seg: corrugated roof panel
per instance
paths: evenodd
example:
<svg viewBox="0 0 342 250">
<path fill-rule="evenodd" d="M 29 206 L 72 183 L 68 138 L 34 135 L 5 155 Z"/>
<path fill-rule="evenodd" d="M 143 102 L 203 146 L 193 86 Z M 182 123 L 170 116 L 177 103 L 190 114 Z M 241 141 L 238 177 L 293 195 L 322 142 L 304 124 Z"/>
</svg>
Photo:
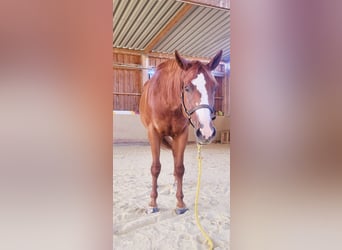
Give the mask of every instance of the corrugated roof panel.
<svg viewBox="0 0 342 250">
<path fill-rule="evenodd" d="M 143 38 L 140 45 L 141 48 L 145 48 L 148 44 L 163 28 L 172 18 L 175 15 L 182 5 L 183 4 L 175 4 L 171 1 L 167 1 L 166 3 L 162 1 L 158 1 L 158 5 L 154 12 L 150 13 L 153 18 L 149 25 L 148 32 L 143 33 L 142 38 Z"/>
<path fill-rule="evenodd" d="M 162 53 L 173 53 L 176 49 L 186 56 L 210 58 L 215 55 L 218 50 L 223 49 L 223 56 L 225 61 L 228 61 L 230 56 L 230 11 L 214 8 L 193 5 L 189 11 L 154 47 L 151 51 Z M 120 48 L 129 48 L 139 50 L 144 50 L 172 19 L 185 4 L 181 2 L 173 0 L 141 0 L 137 1 L 131 0 L 113 0 L 113 47 Z"/>
<path fill-rule="evenodd" d="M 143 1 L 138 1 L 138 3 L 132 11 L 133 12 L 129 13 L 130 17 L 128 24 L 127 22 L 127 27 L 129 27 L 129 32 L 127 32 L 128 28 L 124 31 L 126 34 L 120 42 L 121 44 L 125 44 L 127 48 L 128 47 L 134 47 L 133 43 L 135 42 L 136 37 L 139 33 L 139 29 L 140 25 L 144 22 L 145 16 L 144 10 L 145 12 L 149 11 L 146 4 L 145 5 Z"/>
<path fill-rule="evenodd" d="M 193 48 L 202 43 L 205 38 L 210 37 L 209 34 L 214 36 L 214 31 L 218 32 L 221 31 L 216 28 L 220 26 L 223 28 L 224 17 L 219 18 L 219 17 L 212 18 L 211 10 L 207 8 L 205 13 L 202 9 L 206 8 L 197 9 L 197 11 L 193 12 L 189 15 L 185 17 L 185 20 L 189 20 L 189 23 L 183 22 L 178 26 L 173 29 L 170 36 L 167 35 L 165 39 L 154 48 L 156 50 L 164 49 L 165 44 L 169 44 L 168 49 L 172 44 L 174 47 L 171 46 L 172 51 L 176 46 L 178 47 L 189 46 Z M 206 42 L 210 41 L 209 38 Z"/>
<path fill-rule="evenodd" d="M 179 48 L 184 46 L 179 44 L 188 44 L 186 43 L 193 42 L 188 38 L 193 36 L 200 35 L 200 33 L 195 31 L 194 32 L 193 34 L 189 34 L 189 32 L 195 24 L 200 24 L 198 25 L 199 27 L 204 18 L 208 13 L 210 9 L 200 8 L 202 9 L 196 8 L 192 8 L 195 10 L 191 12 L 191 14 L 186 16 L 186 18 L 181 21 L 180 24 L 170 31 L 166 36 L 163 42 L 156 45 L 154 49 L 159 51 L 162 47 L 162 49 L 167 51 L 174 50 L 174 48 Z"/>
<path fill-rule="evenodd" d="M 116 18 L 114 15 L 114 21 L 118 25 L 114 26 L 113 37 L 114 35 L 114 41 L 119 44 L 121 43 L 124 38 L 127 34 L 127 31 L 130 27 L 128 22 L 131 17 L 131 12 L 134 8 L 135 6 L 131 4 L 130 3 L 129 5 L 130 1 L 117 1 L 118 5 L 118 12 L 117 10 L 118 15 Z"/>
<path fill-rule="evenodd" d="M 113 15 L 114 13 L 113 38 L 113 47 L 124 48 L 144 49 L 147 45 L 162 29 L 185 3 L 177 2 L 170 0 L 166 0 L 162 1 L 158 0 L 142 0 L 138 1 L 120 0 L 114 0 L 113 3 L 114 8 Z"/>
<path fill-rule="evenodd" d="M 158 52 L 166 52 L 171 53 L 176 49 L 185 55 L 191 56 L 212 57 L 219 49 L 223 49 L 226 58 L 230 53 L 226 53 L 229 41 L 229 12 L 221 10 L 214 9 L 198 6 L 194 6 L 192 10 L 181 20 L 179 25 L 175 26 L 165 37 L 165 38 L 153 48 L 153 51 Z"/>
<path fill-rule="evenodd" d="M 174 6 L 170 6 L 171 7 L 171 11 L 169 13 L 165 13 L 168 15 L 165 19 L 160 21 L 158 26 L 153 27 L 149 28 L 145 28 L 149 25 L 156 22 L 152 22 L 149 18 L 146 18 L 152 10 L 147 7 L 149 5 L 145 5 L 140 14 L 139 13 L 139 18 L 134 24 L 135 30 L 131 30 L 132 35 L 130 41 L 130 47 L 139 47 L 144 48 L 145 46 L 141 44 L 146 42 L 147 39 L 147 43 L 151 38 L 147 36 L 149 35 L 153 35 L 160 29 L 164 26 L 165 22 L 167 22 L 169 18 L 171 18 L 174 12 L 174 8 L 178 8 Z M 143 26 L 146 30 L 141 30 Z M 168 7 L 171 4 L 169 3 L 168 3 Z M 155 18 L 157 17 L 156 15 Z"/>
</svg>

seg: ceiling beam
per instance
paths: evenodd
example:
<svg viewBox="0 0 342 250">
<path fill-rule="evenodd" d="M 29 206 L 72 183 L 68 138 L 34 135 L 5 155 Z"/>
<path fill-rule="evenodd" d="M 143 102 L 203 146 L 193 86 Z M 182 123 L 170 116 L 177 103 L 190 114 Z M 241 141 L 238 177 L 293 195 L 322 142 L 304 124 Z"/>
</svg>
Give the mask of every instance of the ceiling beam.
<svg viewBox="0 0 342 250">
<path fill-rule="evenodd" d="M 179 1 L 187 3 L 199 5 L 207 7 L 212 7 L 221 9 L 226 10 L 230 10 L 230 0 L 176 0 Z"/>
<path fill-rule="evenodd" d="M 162 53 L 154 52 L 144 53 L 144 51 L 140 50 L 127 49 L 121 48 L 113 48 L 113 53 L 123 54 L 138 55 L 145 55 L 145 56 L 161 58 L 174 59 L 175 57 L 174 51 L 173 53 Z M 200 57 L 193 57 L 181 55 L 184 56 L 186 59 L 191 60 L 196 60 L 204 62 L 209 62 L 210 58 Z"/>
<path fill-rule="evenodd" d="M 141 55 L 143 52 L 144 51 L 131 49 L 119 48 L 113 47 L 113 53 L 127 54 L 136 55 Z"/>
<path fill-rule="evenodd" d="M 151 52 L 147 54 L 149 55 L 147 56 L 161 58 L 174 59 L 175 57 L 175 53 L 161 53 L 155 52 Z M 209 62 L 211 58 L 197 57 L 193 57 L 187 56 L 181 55 L 188 60 L 196 60 L 204 62 Z"/>
<path fill-rule="evenodd" d="M 164 38 L 165 35 L 180 21 L 182 17 L 183 17 L 188 13 L 192 6 L 191 4 L 187 4 L 187 2 L 169 22 L 154 39 L 145 47 L 144 52 L 145 53 L 150 53 L 155 45 Z"/>
</svg>

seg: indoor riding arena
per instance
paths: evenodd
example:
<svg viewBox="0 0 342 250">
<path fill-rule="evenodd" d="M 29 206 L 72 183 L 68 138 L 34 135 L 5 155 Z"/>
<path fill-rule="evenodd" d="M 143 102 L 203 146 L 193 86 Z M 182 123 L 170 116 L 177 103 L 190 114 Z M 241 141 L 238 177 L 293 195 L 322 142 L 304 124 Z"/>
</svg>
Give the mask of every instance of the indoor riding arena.
<svg viewBox="0 0 342 250">
<path fill-rule="evenodd" d="M 113 172 L 113 249 L 230 249 L 230 104 L 230 1 L 200 0 L 187 1 L 167 0 L 141 0 L 137 1 L 113 0 Z M 188 62 L 197 61 L 209 66 L 212 59 L 221 49 L 223 52 L 217 67 L 210 72 L 218 84 L 213 97 L 214 102 L 210 108 L 214 113 L 215 119 L 211 122 L 216 130 L 210 143 L 198 146 L 198 132 L 201 128 L 189 125 L 187 142 L 184 154 L 184 172 L 182 189 L 187 210 L 179 214 L 175 211 L 178 194 L 174 173 L 174 157 L 172 149 L 161 148 L 160 153 L 161 170 L 157 181 L 158 201 L 158 210 L 149 211 L 149 206 L 152 184 L 151 168 L 152 154 L 148 133 L 141 120 L 140 101 L 145 83 L 151 79 L 158 70 L 158 65 L 171 59 L 175 59 L 175 50 Z M 183 114 L 191 123 L 190 116 L 186 116 L 186 101 L 182 99 Z M 212 104 L 206 104 L 199 107 L 204 109 Z M 177 101 L 181 103 L 181 95 Z"/>
</svg>

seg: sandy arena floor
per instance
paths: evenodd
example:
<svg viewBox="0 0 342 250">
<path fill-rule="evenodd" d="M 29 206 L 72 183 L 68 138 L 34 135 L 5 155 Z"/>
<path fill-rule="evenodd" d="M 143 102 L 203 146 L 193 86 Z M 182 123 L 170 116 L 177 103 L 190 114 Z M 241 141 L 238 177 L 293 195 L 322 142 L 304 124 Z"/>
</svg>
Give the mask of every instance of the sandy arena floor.
<svg viewBox="0 0 342 250">
<path fill-rule="evenodd" d="M 161 150 L 161 161 L 162 167 L 158 182 L 158 203 L 160 212 L 153 214 L 146 214 L 145 210 L 150 200 L 151 182 L 150 168 L 151 162 L 150 146 L 146 143 L 126 144 L 113 144 L 113 188 L 114 192 L 113 215 L 113 245 L 115 250 L 179 249 L 208 249 L 206 242 L 196 224 L 194 213 L 194 205 L 198 171 L 197 158 L 197 144 L 189 144 L 186 149 L 184 163 L 185 167 L 184 182 L 183 186 L 184 200 L 189 210 L 184 215 L 176 215 L 174 211 L 176 204 L 175 190 L 173 186 L 173 160 L 171 151 Z M 214 243 L 214 249 L 229 249 L 230 234 L 230 153 L 229 144 L 210 144 L 202 147 L 202 175 L 198 208 L 200 221 L 203 227 Z"/>
</svg>

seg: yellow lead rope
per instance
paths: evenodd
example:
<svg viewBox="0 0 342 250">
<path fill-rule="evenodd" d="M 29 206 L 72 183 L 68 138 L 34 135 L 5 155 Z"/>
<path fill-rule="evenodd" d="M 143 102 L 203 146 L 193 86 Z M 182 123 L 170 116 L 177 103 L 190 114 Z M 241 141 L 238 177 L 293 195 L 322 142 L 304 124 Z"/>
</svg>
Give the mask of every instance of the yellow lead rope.
<svg viewBox="0 0 342 250">
<path fill-rule="evenodd" d="M 198 176 L 196 192 L 195 205 L 195 213 L 196 223 L 202 234 L 205 238 L 209 245 L 209 249 L 212 250 L 213 248 L 213 243 L 209 236 L 208 235 L 204 230 L 200 223 L 198 216 L 198 203 L 199 193 L 200 187 L 202 162 L 201 153 L 201 145 L 199 144 L 197 144 L 197 149 L 198 149 L 197 153 L 198 161 Z"/>
</svg>

